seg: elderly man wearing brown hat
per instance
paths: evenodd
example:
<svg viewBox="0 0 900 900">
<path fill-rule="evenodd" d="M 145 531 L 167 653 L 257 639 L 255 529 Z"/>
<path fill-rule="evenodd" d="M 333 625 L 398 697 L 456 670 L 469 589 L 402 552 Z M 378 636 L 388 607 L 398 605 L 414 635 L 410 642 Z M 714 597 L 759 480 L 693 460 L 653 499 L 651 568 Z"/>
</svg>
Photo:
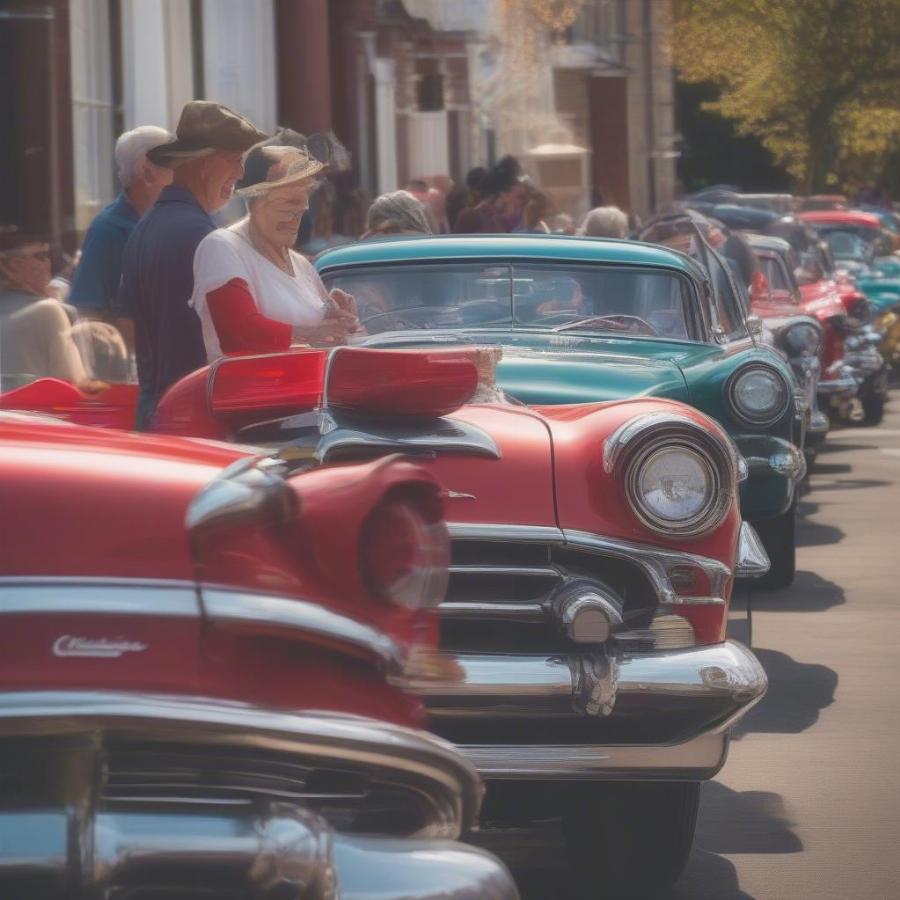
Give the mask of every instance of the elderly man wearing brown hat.
<svg viewBox="0 0 900 900">
<path fill-rule="evenodd" d="M 124 251 L 119 303 L 124 315 L 130 315 L 135 321 L 135 347 L 141 388 L 136 427 L 143 430 L 149 425 L 160 397 L 174 382 L 207 362 L 200 320 L 188 304 L 193 291 L 193 263 L 195 251 L 202 238 L 217 228 L 210 216 L 229 202 L 237 180 L 242 176 L 244 153 L 267 137 L 246 119 L 218 103 L 194 100 L 184 107 L 177 127 L 175 140 L 158 146 L 146 155 L 151 162 L 174 170 L 173 184 L 163 189 L 157 202 L 135 227 Z"/>
</svg>

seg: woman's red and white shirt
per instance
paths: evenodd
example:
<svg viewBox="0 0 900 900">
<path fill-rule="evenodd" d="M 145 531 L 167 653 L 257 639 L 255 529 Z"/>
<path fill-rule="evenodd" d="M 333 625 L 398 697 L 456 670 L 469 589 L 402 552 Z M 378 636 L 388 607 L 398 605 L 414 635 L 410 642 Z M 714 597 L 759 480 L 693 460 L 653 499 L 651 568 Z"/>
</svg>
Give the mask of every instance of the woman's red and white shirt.
<svg viewBox="0 0 900 900">
<path fill-rule="evenodd" d="M 291 345 L 293 327 L 313 327 L 321 323 L 330 302 L 325 287 L 311 263 L 293 250 L 289 251 L 293 274 L 284 271 L 256 250 L 250 243 L 246 219 L 229 228 L 216 230 L 201 241 L 194 256 L 194 289 L 190 303 L 200 317 L 208 361 L 226 354 L 286 350 Z"/>
</svg>

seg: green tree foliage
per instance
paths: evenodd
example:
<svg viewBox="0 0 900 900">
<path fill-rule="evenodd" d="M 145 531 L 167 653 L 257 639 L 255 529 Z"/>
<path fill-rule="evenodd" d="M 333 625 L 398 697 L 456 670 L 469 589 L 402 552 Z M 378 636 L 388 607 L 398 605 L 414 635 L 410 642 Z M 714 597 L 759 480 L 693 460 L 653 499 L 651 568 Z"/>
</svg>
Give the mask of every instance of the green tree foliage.
<svg viewBox="0 0 900 900">
<path fill-rule="evenodd" d="M 880 177 L 900 142 L 900 0 L 674 0 L 673 58 L 682 79 L 689 82 L 713 81 L 720 89 L 720 99 L 708 107 L 737 122 L 741 133 L 756 135 L 808 192 Z"/>
</svg>

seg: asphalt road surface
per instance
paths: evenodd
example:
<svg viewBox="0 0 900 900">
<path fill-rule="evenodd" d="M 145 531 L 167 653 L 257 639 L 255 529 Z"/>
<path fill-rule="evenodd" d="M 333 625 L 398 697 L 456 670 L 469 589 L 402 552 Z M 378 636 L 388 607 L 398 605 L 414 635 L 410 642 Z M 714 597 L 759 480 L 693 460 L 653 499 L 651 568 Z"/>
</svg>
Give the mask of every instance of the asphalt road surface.
<svg viewBox="0 0 900 900">
<path fill-rule="evenodd" d="M 798 573 L 794 587 L 778 592 L 737 591 L 730 624 L 733 636 L 751 645 L 769 675 L 769 692 L 738 726 L 724 770 L 704 788 L 694 851 L 683 876 L 666 900 L 900 900 L 900 442 L 900 391 L 895 387 L 884 423 L 876 428 L 847 428 L 830 433 L 800 502 Z M 552 886 L 556 880 L 547 870 L 522 873 L 521 887 L 528 900 L 564 899 Z"/>
</svg>

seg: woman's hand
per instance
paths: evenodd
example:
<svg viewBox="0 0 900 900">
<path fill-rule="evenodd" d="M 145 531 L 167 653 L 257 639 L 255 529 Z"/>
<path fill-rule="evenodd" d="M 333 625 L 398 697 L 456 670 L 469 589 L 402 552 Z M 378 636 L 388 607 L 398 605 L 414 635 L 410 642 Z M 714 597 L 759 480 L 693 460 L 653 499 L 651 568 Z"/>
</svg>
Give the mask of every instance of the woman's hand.
<svg viewBox="0 0 900 900">
<path fill-rule="evenodd" d="M 358 310 L 355 298 L 350 294 L 339 288 L 333 288 L 329 295 L 338 310 L 345 312 L 351 313 L 358 318 Z"/>
<path fill-rule="evenodd" d="M 358 319 L 353 315 L 338 311 L 323 319 L 319 325 L 307 327 L 294 327 L 292 334 L 293 340 L 316 346 L 331 346 L 346 343 L 347 336 L 359 327 Z"/>
</svg>

